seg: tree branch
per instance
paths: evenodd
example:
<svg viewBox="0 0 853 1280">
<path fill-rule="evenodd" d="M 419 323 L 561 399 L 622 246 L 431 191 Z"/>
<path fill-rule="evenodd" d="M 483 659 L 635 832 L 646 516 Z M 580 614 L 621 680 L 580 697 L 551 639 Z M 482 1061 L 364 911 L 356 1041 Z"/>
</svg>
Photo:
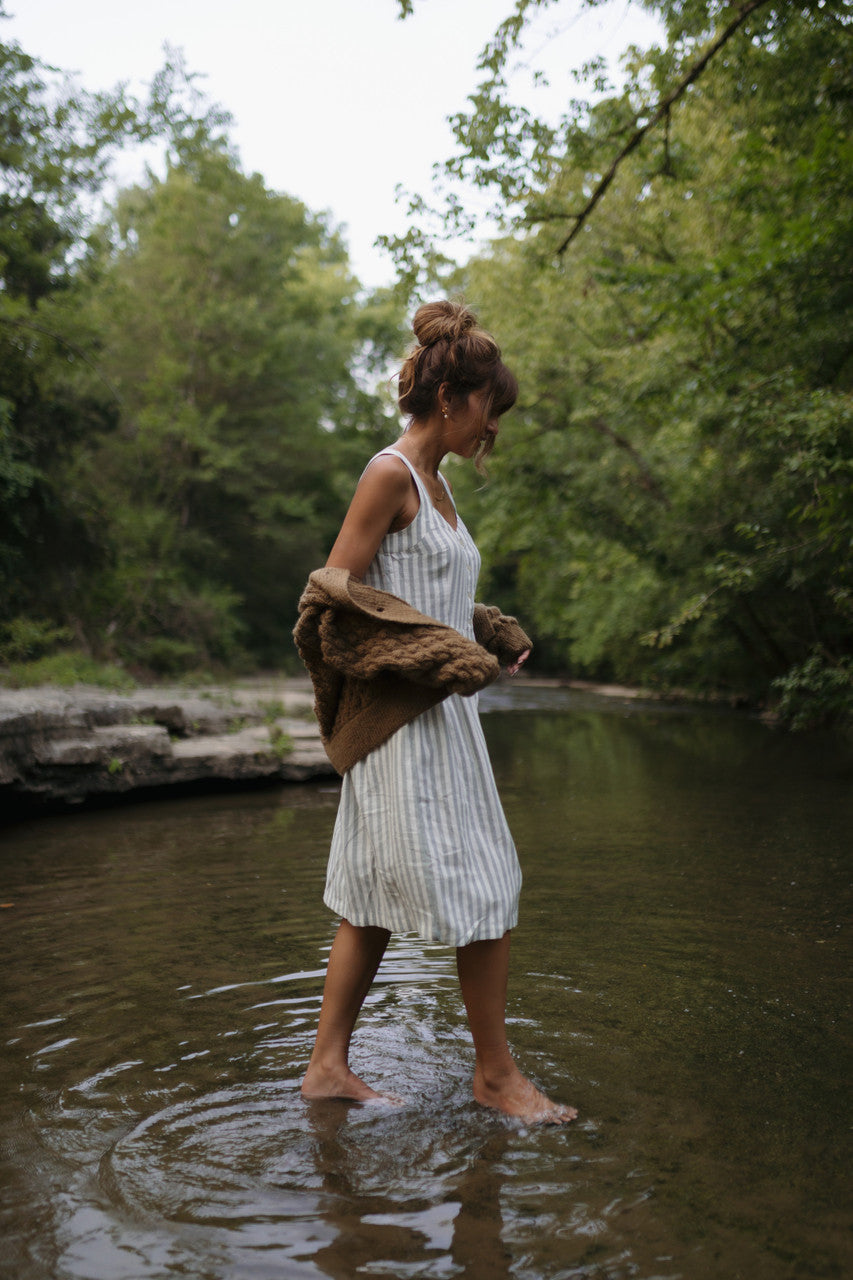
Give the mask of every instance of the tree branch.
<svg viewBox="0 0 853 1280">
<path fill-rule="evenodd" d="M 116 388 L 100 371 L 97 366 L 87 355 L 83 349 L 60 334 L 36 323 L 15 317 L 5 316 L 0 315 L 0 324 L 6 324 L 14 328 L 28 329 L 50 338 L 63 346 L 88 366 L 107 389 L 117 404 L 124 406 L 123 398 Z"/>
<path fill-rule="evenodd" d="M 560 257 L 579 233 L 584 224 L 611 184 L 621 163 L 639 146 L 646 136 L 662 119 L 667 117 L 671 107 L 700 76 L 710 61 L 754 11 L 768 0 L 746 0 L 737 14 L 708 46 L 686 75 L 670 93 L 660 100 L 648 121 L 634 133 L 616 157 L 597 185 L 583 209 L 574 216 L 574 226 L 555 253 Z"/>
<path fill-rule="evenodd" d="M 640 484 L 654 499 L 662 504 L 665 508 L 670 509 L 671 505 L 669 498 L 641 455 L 626 437 L 617 432 L 601 419 L 597 418 L 589 421 L 588 425 L 600 434 L 611 440 L 617 447 L 627 452 L 634 462 L 640 473 Z"/>
</svg>

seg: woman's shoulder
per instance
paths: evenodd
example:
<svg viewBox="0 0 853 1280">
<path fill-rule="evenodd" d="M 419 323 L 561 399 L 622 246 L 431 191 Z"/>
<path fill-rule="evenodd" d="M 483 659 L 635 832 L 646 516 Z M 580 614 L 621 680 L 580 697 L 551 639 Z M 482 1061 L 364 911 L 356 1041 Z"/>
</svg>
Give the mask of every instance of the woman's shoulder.
<svg viewBox="0 0 853 1280">
<path fill-rule="evenodd" d="M 407 463 L 399 453 L 382 451 L 374 455 L 366 465 L 359 481 L 360 486 L 365 483 L 392 489 L 401 493 L 407 490 L 411 482 L 411 474 Z"/>
</svg>

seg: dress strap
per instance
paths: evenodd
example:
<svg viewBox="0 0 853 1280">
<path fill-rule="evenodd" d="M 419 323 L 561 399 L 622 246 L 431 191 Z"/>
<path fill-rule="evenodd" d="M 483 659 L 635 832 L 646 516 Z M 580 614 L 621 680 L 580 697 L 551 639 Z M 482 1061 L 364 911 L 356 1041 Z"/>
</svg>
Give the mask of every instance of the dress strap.
<svg viewBox="0 0 853 1280">
<path fill-rule="evenodd" d="M 438 475 L 444 487 L 450 502 L 456 511 L 456 506 L 454 498 L 448 482 L 445 478 L 442 472 L 438 471 Z"/>
<path fill-rule="evenodd" d="M 390 446 L 378 452 L 374 457 L 378 457 L 388 455 L 392 455 L 402 460 L 408 468 L 419 490 L 426 487 L 413 464 L 402 452 L 392 446 Z"/>
<path fill-rule="evenodd" d="M 401 459 L 408 468 L 416 484 L 419 494 L 425 496 L 430 506 L 434 507 L 435 505 L 425 483 L 410 460 L 399 450 L 391 445 L 378 453 L 373 457 L 392 455 Z M 438 476 L 455 512 L 456 508 L 452 493 L 446 480 L 439 470 Z"/>
</svg>

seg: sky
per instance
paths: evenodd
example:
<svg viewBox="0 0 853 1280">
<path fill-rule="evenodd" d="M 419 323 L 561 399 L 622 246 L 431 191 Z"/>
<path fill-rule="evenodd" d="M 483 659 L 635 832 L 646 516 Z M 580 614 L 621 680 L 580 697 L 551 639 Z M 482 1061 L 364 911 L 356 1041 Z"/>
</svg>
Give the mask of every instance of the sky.
<svg viewBox="0 0 853 1280">
<path fill-rule="evenodd" d="M 233 137 L 245 169 L 261 173 L 269 187 L 296 197 L 315 212 L 328 211 L 333 224 L 342 227 L 355 274 L 369 288 L 392 282 L 391 259 L 372 245 L 378 234 L 397 234 L 406 228 L 405 203 L 396 199 L 396 187 L 429 196 L 433 165 L 449 157 L 455 149 L 447 116 L 462 109 L 478 81 L 476 56 L 512 7 L 512 0 L 415 0 L 414 16 L 400 22 L 395 0 L 141 0 L 3 0 L 10 19 L 0 22 L 0 39 L 18 41 L 27 53 L 77 75 L 87 90 L 108 89 L 121 80 L 139 93 L 164 61 L 163 44 L 183 50 L 189 70 L 203 74 L 201 88 L 234 115 Z M 611 0 L 592 11 L 577 0 L 561 0 L 540 17 L 526 47 L 531 62 L 546 69 L 551 84 L 533 99 L 528 70 L 519 63 L 512 85 L 527 104 L 541 100 L 546 113 L 556 117 L 563 102 L 578 93 L 570 70 L 600 53 L 615 62 L 628 44 L 650 45 L 658 35 L 657 27 L 635 0 Z M 141 175 L 128 170 L 127 182 Z"/>
</svg>

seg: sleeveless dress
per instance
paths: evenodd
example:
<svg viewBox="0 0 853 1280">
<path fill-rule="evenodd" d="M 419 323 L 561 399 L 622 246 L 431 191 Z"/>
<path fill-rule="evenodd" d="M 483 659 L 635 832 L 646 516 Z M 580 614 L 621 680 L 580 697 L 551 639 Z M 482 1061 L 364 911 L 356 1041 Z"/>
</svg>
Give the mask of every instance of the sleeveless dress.
<svg viewBox="0 0 853 1280">
<path fill-rule="evenodd" d="M 516 924 L 521 874 L 515 847 L 501 807 L 478 714 L 477 696 L 451 695 L 397 731 L 345 774 L 331 847 L 324 900 L 327 906 L 354 925 L 376 925 L 393 932 L 415 932 L 425 939 L 456 946 L 477 940 L 498 938 Z M 481 562 L 477 548 L 459 517 L 455 531 L 434 506 L 416 469 L 397 449 L 380 451 L 401 458 L 412 474 L 420 501 L 418 513 L 406 529 L 386 534 L 363 580 L 371 586 L 391 592 L 473 640 L 474 593 Z"/>
</svg>

